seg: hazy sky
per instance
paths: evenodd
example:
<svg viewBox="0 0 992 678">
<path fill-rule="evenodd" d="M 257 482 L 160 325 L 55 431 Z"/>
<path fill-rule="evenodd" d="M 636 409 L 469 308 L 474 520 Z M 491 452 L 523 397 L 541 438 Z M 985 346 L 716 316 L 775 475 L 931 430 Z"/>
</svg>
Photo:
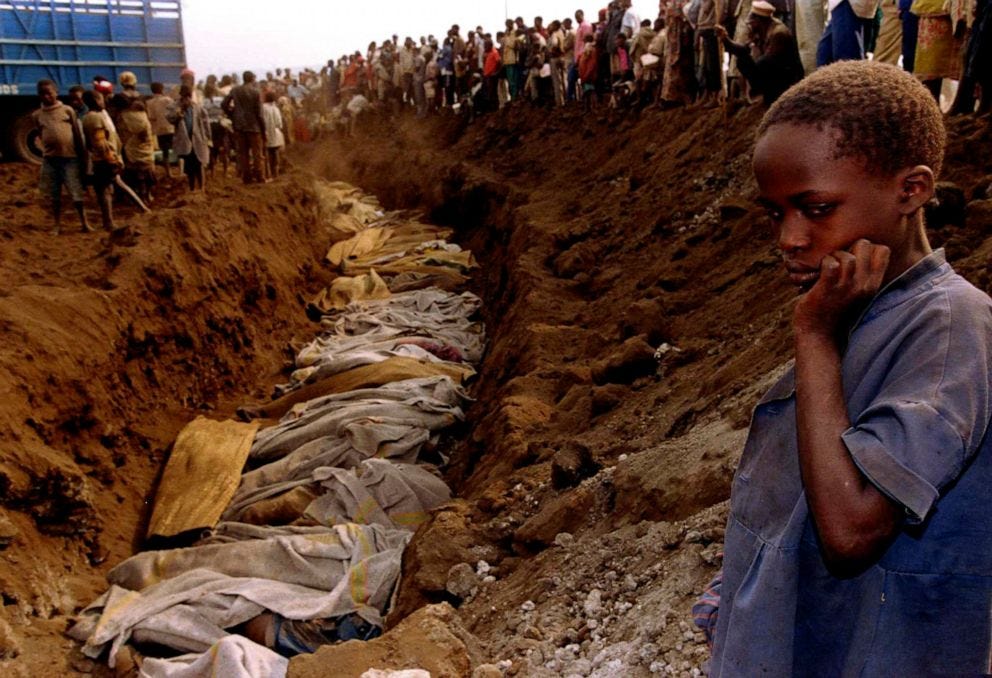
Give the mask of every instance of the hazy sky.
<svg viewBox="0 0 992 678">
<path fill-rule="evenodd" d="M 182 0 L 184 28 L 188 62 L 201 79 L 206 73 L 240 71 L 247 68 L 262 72 L 280 66 L 318 66 L 347 52 L 364 51 L 371 40 L 379 41 L 390 35 L 418 37 L 433 34 L 439 38 L 455 22 L 464 32 L 480 24 L 493 34 L 502 27 L 505 16 L 523 16 L 529 25 L 535 15 L 544 16 L 546 26 L 551 19 L 572 16 L 579 7 L 594 20 L 598 9 L 607 5 L 607 0 L 449 0 L 195 0 Z M 656 18 L 658 5 L 657 0 L 634 0 L 633 7 L 641 18 Z"/>
</svg>

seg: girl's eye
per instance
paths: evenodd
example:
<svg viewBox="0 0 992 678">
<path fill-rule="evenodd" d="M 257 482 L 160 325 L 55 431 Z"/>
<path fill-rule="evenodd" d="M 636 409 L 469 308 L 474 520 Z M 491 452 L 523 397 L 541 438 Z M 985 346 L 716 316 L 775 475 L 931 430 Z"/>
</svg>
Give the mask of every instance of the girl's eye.
<svg viewBox="0 0 992 678">
<path fill-rule="evenodd" d="M 781 222 L 784 217 L 782 210 L 771 208 L 766 208 L 766 215 L 771 221 L 776 223 Z"/>
<path fill-rule="evenodd" d="M 820 218 L 828 215 L 834 210 L 834 205 L 829 203 L 817 203 L 803 206 L 803 212 L 807 217 L 814 218 Z"/>
</svg>

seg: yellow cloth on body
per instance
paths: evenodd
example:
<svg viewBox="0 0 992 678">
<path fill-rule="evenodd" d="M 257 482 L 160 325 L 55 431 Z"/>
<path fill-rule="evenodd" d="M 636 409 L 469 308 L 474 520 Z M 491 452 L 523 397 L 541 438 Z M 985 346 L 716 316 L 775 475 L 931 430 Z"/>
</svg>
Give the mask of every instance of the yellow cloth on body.
<svg viewBox="0 0 992 678">
<path fill-rule="evenodd" d="M 383 299 L 390 297 L 391 293 L 386 283 L 373 269 L 368 274 L 352 277 L 339 277 L 312 299 L 310 303 L 325 314 L 332 310 L 342 310 L 349 304 L 356 301 Z"/>
<path fill-rule="evenodd" d="M 243 468 L 259 425 L 257 422 L 249 423 L 210 420 L 204 417 L 198 417 L 183 428 L 175 442 L 157 491 L 147 536 L 169 537 L 194 529 L 214 527 L 239 485 Z"/>
</svg>

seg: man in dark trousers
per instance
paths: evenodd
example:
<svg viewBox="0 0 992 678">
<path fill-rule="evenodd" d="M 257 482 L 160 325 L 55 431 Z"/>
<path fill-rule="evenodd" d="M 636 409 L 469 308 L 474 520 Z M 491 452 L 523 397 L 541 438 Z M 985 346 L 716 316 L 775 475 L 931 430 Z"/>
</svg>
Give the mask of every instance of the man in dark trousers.
<svg viewBox="0 0 992 678">
<path fill-rule="evenodd" d="M 237 158 L 243 182 L 247 184 L 264 180 L 265 127 L 262 115 L 261 95 L 253 72 L 246 70 L 243 74 L 243 84 L 233 88 L 222 103 L 222 107 L 228 114 L 232 121 L 237 147 Z"/>
<path fill-rule="evenodd" d="M 762 94 L 765 105 L 770 105 L 790 87 L 804 77 L 804 71 L 800 58 L 796 39 L 785 23 L 774 17 L 775 7 L 764 0 L 754 0 L 747 22 L 750 36 L 749 44 L 742 45 L 731 41 L 724 26 L 717 26 L 715 30 L 722 39 L 727 50 L 737 58 L 738 68 L 754 91 Z"/>
</svg>

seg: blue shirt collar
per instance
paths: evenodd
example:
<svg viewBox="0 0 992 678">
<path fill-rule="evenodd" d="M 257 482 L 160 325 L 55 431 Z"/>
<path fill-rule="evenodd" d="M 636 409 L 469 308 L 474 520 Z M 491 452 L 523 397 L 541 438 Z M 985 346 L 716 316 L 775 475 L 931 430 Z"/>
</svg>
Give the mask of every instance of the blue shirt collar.
<svg viewBox="0 0 992 678">
<path fill-rule="evenodd" d="M 947 264 L 944 250 L 939 248 L 921 259 L 912 266 L 890 282 L 878 292 L 854 327 L 859 325 L 871 319 L 932 287 L 938 279 L 951 272 L 951 267 Z"/>
</svg>

